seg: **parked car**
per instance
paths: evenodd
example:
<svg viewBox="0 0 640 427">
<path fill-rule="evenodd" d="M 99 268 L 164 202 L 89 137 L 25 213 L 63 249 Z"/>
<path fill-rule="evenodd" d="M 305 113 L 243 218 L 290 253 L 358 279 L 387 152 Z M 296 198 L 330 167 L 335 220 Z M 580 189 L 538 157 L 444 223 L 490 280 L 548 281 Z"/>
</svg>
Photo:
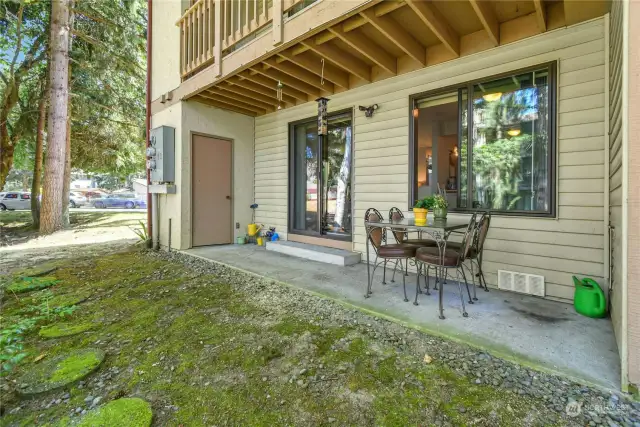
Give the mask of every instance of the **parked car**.
<svg viewBox="0 0 640 427">
<path fill-rule="evenodd" d="M 87 199 L 82 193 L 76 192 L 70 192 L 69 200 L 69 204 L 71 208 L 74 208 L 78 207 L 83 206 L 87 203 Z"/>
<path fill-rule="evenodd" d="M 108 208 L 117 207 L 130 209 L 137 208 L 146 208 L 146 201 L 142 198 L 138 197 L 133 193 L 122 193 L 116 194 L 109 195 L 103 198 L 95 199 L 92 203 L 95 208 Z"/>
<path fill-rule="evenodd" d="M 19 210 L 24 209 L 28 210 L 31 206 L 31 196 L 29 192 L 6 192 L 0 199 L 0 210 Z"/>
</svg>

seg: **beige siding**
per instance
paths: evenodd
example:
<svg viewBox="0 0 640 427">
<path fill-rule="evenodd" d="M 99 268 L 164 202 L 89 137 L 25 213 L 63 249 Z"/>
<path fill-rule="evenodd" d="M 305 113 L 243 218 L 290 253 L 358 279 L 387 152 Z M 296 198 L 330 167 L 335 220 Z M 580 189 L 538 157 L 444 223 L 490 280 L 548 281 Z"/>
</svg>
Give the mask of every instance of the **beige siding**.
<svg viewBox="0 0 640 427">
<path fill-rule="evenodd" d="M 622 353 L 622 303 L 622 286 L 623 282 L 622 271 L 622 171 L 622 133 L 621 129 L 622 115 L 622 2 L 613 1 L 611 9 L 609 27 L 609 157 L 610 164 L 609 171 L 610 211 L 610 225 L 614 228 L 611 248 L 612 254 L 612 265 L 611 284 L 613 289 L 612 296 L 612 320 L 620 352 Z"/>
<path fill-rule="evenodd" d="M 558 219 L 494 217 L 485 252 L 487 281 L 495 286 L 497 269 L 504 269 L 542 274 L 546 277 L 548 297 L 566 301 L 572 299 L 571 274 L 589 275 L 602 283 L 604 263 L 604 150 L 605 146 L 604 79 L 604 21 L 599 19 L 477 54 L 331 96 L 329 111 L 354 107 L 354 250 L 365 252 L 363 219 L 365 210 L 372 206 L 384 213 L 395 206 L 408 211 L 408 177 L 409 99 L 410 95 L 508 71 L 558 60 L 558 213 Z M 316 115 L 315 102 L 256 118 L 256 197 L 260 206 L 257 212 L 257 221 L 277 226 L 281 236 L 286 236 L 287 216 L 287 171 L 288 123 Z M 367 118 L 356 107 L 375 103 L 380 106 L 372 118 Z"/>
</svg>

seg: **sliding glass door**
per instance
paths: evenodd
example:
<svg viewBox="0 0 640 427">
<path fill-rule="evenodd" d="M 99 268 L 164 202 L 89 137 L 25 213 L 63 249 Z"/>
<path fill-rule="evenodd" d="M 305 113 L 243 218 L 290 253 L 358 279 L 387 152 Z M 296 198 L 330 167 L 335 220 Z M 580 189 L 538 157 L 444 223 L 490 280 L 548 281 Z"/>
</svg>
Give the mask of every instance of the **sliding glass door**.
<svg viewBox="0 0 640 427">
<path fill-rule="evenodd" d="M 293 233 L 344 240 L 351 240 L 352 226 L 352 196 L 351 192 L 352 170 L 352 117 L 350 111 L 329 116 L 327 136 L 320 138 L 317 133 L 317 122 L 315 118 L 291 124 L 290 129 L 291 142 L 289 232 Z"/>
</svg>

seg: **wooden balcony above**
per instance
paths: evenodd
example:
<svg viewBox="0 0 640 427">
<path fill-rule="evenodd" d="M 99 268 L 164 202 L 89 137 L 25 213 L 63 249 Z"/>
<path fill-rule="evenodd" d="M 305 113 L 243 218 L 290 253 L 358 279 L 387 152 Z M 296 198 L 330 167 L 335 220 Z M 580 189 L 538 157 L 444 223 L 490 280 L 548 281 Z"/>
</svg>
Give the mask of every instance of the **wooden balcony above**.
<svg viewBox="0 0 640 427">
<path fill-rule="evenodd" d="M 177 23 L 181 31 L 181 71 L 183 82 L 174 92 L 175 99 L 194 99 L 203 103 L 253 116 L 263 114 L 348 90 L 362 85 L 486 50 L 545 32 L 601 16 L 608 11 L 607 0 L 464 0 L 457 1 L 425 0 L 199 0 L 189 8 Z M 279 81 L 282 86 L 281 94 L 277 89 Z"/>
</svg>

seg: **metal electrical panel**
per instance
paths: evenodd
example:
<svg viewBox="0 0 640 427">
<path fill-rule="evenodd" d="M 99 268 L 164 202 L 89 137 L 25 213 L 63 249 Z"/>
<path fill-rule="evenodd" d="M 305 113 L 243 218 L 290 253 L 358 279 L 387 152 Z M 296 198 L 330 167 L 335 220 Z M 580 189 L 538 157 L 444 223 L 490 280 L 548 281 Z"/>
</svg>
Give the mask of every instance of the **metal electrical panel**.
<svg viewBox="0 0 640 427">
<path fill-rule="evenodd" d="M 149 158 L 147 161 L 147 166 L 150 171 L 151 182 L 156 183 L 172 183 L 175 179 L 175 128 L 167 126 L 161 126 L 151 130 L 150 135 L 150 145 L 147 149 L 147 155 Z"/>
</svg>

